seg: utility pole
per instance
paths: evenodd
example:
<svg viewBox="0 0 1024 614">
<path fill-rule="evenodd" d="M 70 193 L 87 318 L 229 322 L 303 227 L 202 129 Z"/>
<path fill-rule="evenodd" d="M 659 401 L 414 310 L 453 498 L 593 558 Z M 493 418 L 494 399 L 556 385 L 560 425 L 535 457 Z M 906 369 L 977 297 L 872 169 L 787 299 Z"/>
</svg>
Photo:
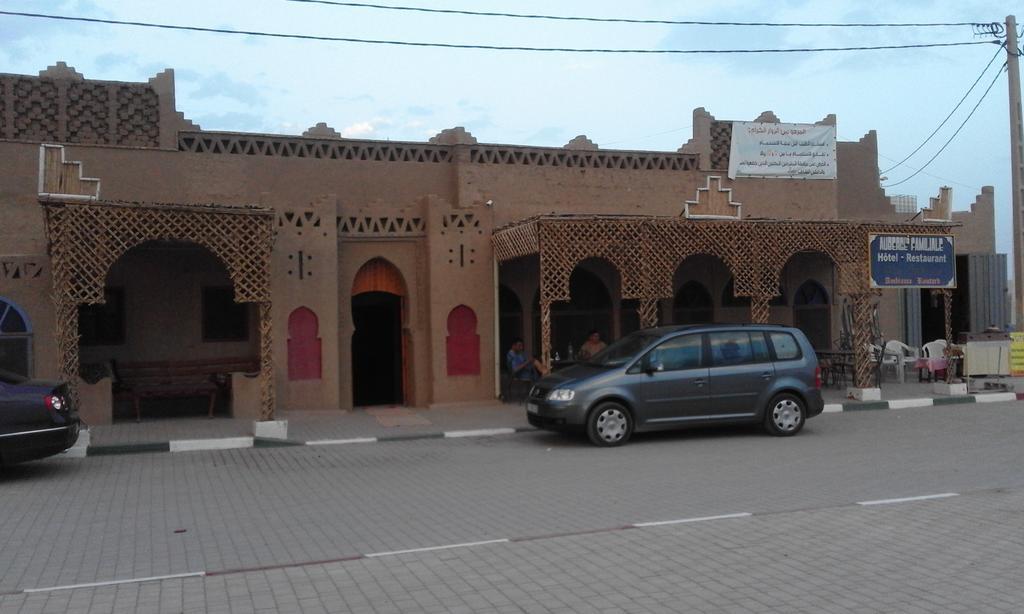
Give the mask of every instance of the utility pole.
<svg viewBox="0 0 1024 614">
<path fill-rule="evenodd" d="M 1024 331 L 1024 253 L 1022 249 L 1024 241 L 1022 223 L 1024 200 L 1024 152 L 1022 152 L 1022 132 L 1024 125 L 1022 118 L 1021 93 L 1019 66 L 1019 51 L 1015 15 L 1008 15 L 1005 22 L 1009 99 L 1011 156 L 1011 181 L 1013 216 L 1013 222 L 1014 311 L 1015 327 L 1017 331 Z"/>
</svg>

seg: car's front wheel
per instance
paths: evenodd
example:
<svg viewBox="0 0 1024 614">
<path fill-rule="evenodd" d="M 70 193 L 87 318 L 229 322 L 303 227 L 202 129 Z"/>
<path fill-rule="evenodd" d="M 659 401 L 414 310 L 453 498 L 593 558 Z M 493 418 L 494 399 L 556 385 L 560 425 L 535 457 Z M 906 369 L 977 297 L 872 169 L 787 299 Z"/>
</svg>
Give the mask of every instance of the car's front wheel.
<svg viewBox="0 0 1024 614">
<path fill-rule="evenodd" d="M 783 393 L 772 398 L 767 407 L 765 418 L 765 428 L 769 434 L 777 436 L 793 436 L 803 428 L 806 416 L 805 403 L 797 396 L 790 393 Z"/>
<path fill-rule="evenodd" d="M 617 446 L 626 443 L 632 434 L 633 426 L 633 421 L 629 410 L 618 402 L 605 402 L 598 406 L 590 413 L 587 423 L 587 433 L 591 442 L 599 446 Z"/>
</svg>

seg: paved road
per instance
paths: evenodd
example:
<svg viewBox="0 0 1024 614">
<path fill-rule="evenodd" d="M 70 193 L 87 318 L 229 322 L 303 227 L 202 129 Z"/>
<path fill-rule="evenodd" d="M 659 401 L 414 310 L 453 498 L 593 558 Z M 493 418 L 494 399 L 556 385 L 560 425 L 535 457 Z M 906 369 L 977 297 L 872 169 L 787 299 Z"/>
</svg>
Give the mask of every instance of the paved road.
<svg viewBox="0 0 1024 614">
<path fill-rule="evenodd" d="M 287 448 L 48 461 L 14 468 L 0 477 L 0 611 L 355 611 L 359 612 L 820 611 L 1021 611 L 1024 601 L 1024 406 L 1015 403 L 939 407 L 819 416 L 797 438 L 775 439 L 749 429 L 720 429 L 639 437 L 624 449 L 596 450 L 580 439 L 537 433 L 472 440 L 439 440 L 317 448 Z M 32 593 L 23 590 L 203 571 L 206 576 Z M 956 492 L 957 497 L 868 506 L 859 502 Z M 750 515 L 682 524 L 625 528 L 634 524 L 746 513 Z M 510 541 L 402 554 L 388 552 L 505 539 Z"/>
</svg>

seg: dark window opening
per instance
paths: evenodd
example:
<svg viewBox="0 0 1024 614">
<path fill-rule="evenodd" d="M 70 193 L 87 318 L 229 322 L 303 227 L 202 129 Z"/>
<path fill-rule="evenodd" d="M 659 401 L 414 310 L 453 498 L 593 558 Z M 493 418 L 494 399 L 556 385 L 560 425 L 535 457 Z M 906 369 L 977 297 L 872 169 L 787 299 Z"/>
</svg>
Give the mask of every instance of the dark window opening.
<svg viewBox="0 0 1024 614">
<path fill-rule="evenodd" d="M 79 321 L 80 345 L 87 346 L 120 345 L 125 344 L 125 323 L 124 288 L 104 288 L 104 304 L 84 305 L 79 307 Z"/>
<path fill-rule="evenodd" d="M 229 287 L 207 287 L 202 289 L 202 314 L 203 328 L 202 332 L 204 341 L 247 341 L 249 337 L 248 306 L 243 303 L 235 303 L 233 288 Z"/>
</svg>

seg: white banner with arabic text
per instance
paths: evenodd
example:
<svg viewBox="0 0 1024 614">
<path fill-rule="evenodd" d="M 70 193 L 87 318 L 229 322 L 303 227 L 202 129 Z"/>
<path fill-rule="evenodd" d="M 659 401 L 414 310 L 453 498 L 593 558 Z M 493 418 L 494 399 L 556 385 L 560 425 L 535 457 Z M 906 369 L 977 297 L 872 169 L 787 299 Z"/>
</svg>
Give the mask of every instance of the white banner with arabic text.
<svg viewBox="0 0 1024 614">
<path fill-rule="evenodd" d="M 836 126 L 823 125 L 746 122 L 733 122 L 728 176 L 733 179 L 743 177 L 791 178 L 802 179 L 836 179 Z"/>
</svg>

